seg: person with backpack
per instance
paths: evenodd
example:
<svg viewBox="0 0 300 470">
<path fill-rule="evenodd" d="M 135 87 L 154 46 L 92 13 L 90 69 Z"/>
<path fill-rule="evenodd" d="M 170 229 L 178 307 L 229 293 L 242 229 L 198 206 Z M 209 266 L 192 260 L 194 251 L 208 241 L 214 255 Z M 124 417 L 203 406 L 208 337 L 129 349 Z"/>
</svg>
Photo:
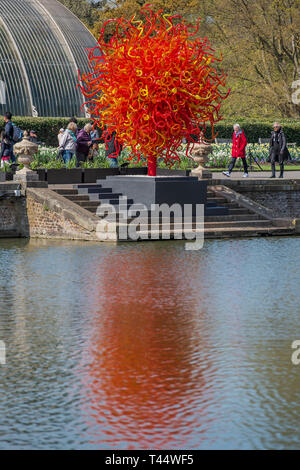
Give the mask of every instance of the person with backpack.
<svg viewBox="0 0 300 470">
<path fill-rule="evenodd" d="M 16 143 L 21 141 L 23 137 L 23 133 L 19 127 L 15 125 L 12 121 L 12 116 L 11 112 L 6 112 L 4 116 L 5 127 L 4 132 L 4 138 L 9 142 L 10 150 L 10 158 L 12 162 L 16 162 L 16 159 L 13 152 L 13 147 Z"/>
</svg>

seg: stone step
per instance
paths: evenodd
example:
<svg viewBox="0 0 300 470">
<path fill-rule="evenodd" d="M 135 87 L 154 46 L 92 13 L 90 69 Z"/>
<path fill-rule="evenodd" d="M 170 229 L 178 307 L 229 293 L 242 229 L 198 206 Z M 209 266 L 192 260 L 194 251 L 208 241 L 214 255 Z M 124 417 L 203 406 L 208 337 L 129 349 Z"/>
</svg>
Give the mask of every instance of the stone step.
<svg viewBox="0 0 300 470">
<path fill-rule="evenodd" d="M 128 209 L 132 206 L 134 202 L 132 199 L 127 199 L 126 201 L 126 205 L 124 201 L 118 199 L 120 198 L 111 199 L 107 199 L 101 198 L 100 202 L 102 206 L 103 205 L 121 206 L 119 207 L 124 206 L 128 207 Z"/>
<path fill-rule="evenodd" d="M 219 203 L 218 204 L 214 202 L 208 201 L 207 202 L 205 206 L 207 207 L 205 208 L 222 207 L 227 207 L 225 208 L 232 207 L 240 207 L 235 203 L 229 203 L 225 202 Z"/>
<path fill-rule="evenodd" d="M 74 195 L 78 194 L 78 191 L 75 189 L 54 189 L 54 193 L 55 191 L 56 193 L 64 196 L 69 195 Z"/>
<path fill-rule="evenodd" d="M 232 201 L 228 200 L 225 198 L 220 197 L 212 198 L 208 197 L 207 200 L 208 203 L 214 203 L 218 205 L 224 205 L 239 204 L 235 201 Z"/>
<path fill-rule="evenodd" d="M 89 193 L 89 199 L 92 200 L 114 200 L 120 200 L 118 199 L 124 195 L 120 193 L 104 193 L 100 192 L 102 193 Z M 133 201 L 132 198 L 131 201 Z"/>
<path fill-rule="evenodd" d="M 239 215 L 252 214 L 254 213 L 244 208 L 230 208 L 229 211 L 229 215 Z"/>
<path fill-rule="evenodd" d="M 260 220 L 262 221 L 269 220 L 255 214 L 242 214 L 240 215 L 231 215 L 209 216 L 205 216 L 204 218 L 206 222 L 224 222 L 228 223 L 232 222 L 255 221 Z M 128 211 L 127 217 L 129 221 L 133 220 L 137 217 L 144 223 L 151 221 L 155 223 L 163 221 L 169 221 L 169 220 L 177 222 L 183 220 L 175 217 L 174 218 L 174 214 L 171 214 L 170 217 L 162 217 L 161 213 L 159 218 L 150 211 L 146 211 L 142 210 L 144 211 L 139 212 L 134 216 L 131 215 L 130 211 Z M 89 205 L 89 202 L 83 202 L 84 206 Z M 191 219 L 193 222 L 197 219 L 193 216 Z"/>
<path fill-rule="evenodd" d="M 219 221 L 211 222 L 213 221 L 206 222 L 205 220 L 205 228 L 212 228 L 217 227 L 215 228 L 230 227 L 234 228 L 239 227 L 262 227 L 273 226 L 272 222 L 268 220 L 263 220 L 257 219 L 259 220 L 243 220 L 229 221 Z"/>
<path fill-rule="evenodd" d="M 204 231 L 204 239 L 215 238 L 237 238 L 246 237 L 267 236 L 290 235 L 295 232 L 289 227 L 279 227 L 269 226 L 263 227 L 259 226 L 257 227 L 240 227 L 234 228 L 230 227 L 226 228 L 226 227 L 218 229 L 214 228 L 197 229 L 183 232 L 174 230 L 142 230 L 138 232 L 143 240 L 153 240 L 154 238 L 158 240 L 165 238 L 170 239 L 174 239 L 176 235 L 181 236 L 183 240 L 195 234 L 202 235 Z M 129 238 L 127 241 L 131 241 Z"/>
<path fill-rule="evenodd" d="M 214 207 L 205 207 L 205 212 L 204 210 L 205 216 L 225 216 L 229 214 L 228 209 L 228 208 L 216 206 Z"/>
<path fill-rule="evenodd" d="M 225 222 L 227 221 L 217 222 L 204 222 L 204 226 L 202 222 L 186 222 L 183 227 L 182 221 L 172 222 L 148 223 L 147 222 L 143 223 L 139 220 L 139 230 L 157 230 L 166 230 L 170 229 L 173 230 L 174 228 L 179 229 L 181 228 L 185 230 L 200 229 L 208 229 L 215 228 L 220 229 L 224 228 L 257 227 L 273 227 L 272 223 L 269 221 L 256 220 L 258 221 L 233 221 Z M 118 226 L 123 227 L 128 225 L 127 223 L 123 223 L 120 219 Z"/>
<path fill-rule="evenodd" d="M 74 202 L 79 203 L 83 201 L 89 201 L 89 196 L 79 195 L 65 195 L 65 197 L 69 200 Z"/>
<path fill-rule="evenodd" d="M 207 197 L 207 202 L 216 203 L 214 204 L 221 205 L 228 202 L 228 200 L 224 198 L 220 197 Z"/>
<path fill-rule="evenodd" d="M 205 220 L 214 222 L 215 221 L 221 221 L 223 220 L 230 221 L 241 220 L 239 221 L 248 220 L 265 220 L 263 217 L 256 214 L 251 214 L 232 215 L 224 216 L 207 216 L 206 215 Z"/>
<path fill-rule="evenodd" d="M 94 187 L 92 188 L 78 188 L 78 194 L 93 194 L 102 193 L 100 194 L 112 193 L 112 189 L 110 188 Z"/>
<path fill-rule="evenodd" d="M 77 184 L 73 185 L 73 188 L 80 189 L 87 189 L 92 188 L 90 189 L 97 188 L 102 188 L 102 185 L 97 183 L 88 183 L 84 184 Z"/>
<path fill-rule="evenodd" d="M 223 234 L 221 236 L 225 238 L 233 236 L 238 237 L 244 237 L 253 236 L 251 237 L 260 236 L 271 235 L 275 236 L 280 235 L 290 235 L 295 233 L 295 231 L 289 227 L 278 227 L 272 225 L 264 227 L 241 227 L 234 229 L 229 227 L 220 229 L 220 231 L 217 230 L 212 228 L 210 229 L 205 229 L 205 238 L 220 238 L 220 232 Z"/>
<path fill-rule="evenodd" d="M 244 208 L 242 207 L 237 203 L 233 202 L 228 202 L 226 201 L 219 204 L 219 206 L 225 207 L 230 209 L 230 208 L 234 209 L 235 208 Z"/>
<path fill-rule="evenodd" d="M 85 209 L 93 213 L 96 213 L 98 208 L 105 209 L 105 205 L 98 204 L 92 206 L 88 205 L 84 206 Z M 117 206 L 117 211 L 116 209 L 115 214 L 119 215 L 119 212 L 120 210 L 122 215 L 122 211 L 128 210 L 130 208 L 131 204 L 127 204 L 129 205 L 123 205 Z M 111 207 L 108 207 L 106 212 L 108 215 L 111 211 Z"/>
<path fill-rule="evenodd" d="M 82 201 L 78 201 L 78 202 L 76 201 L 79 206 L 80 204 L 80 206 L 85 208 L 94 207 L 99 207 L 100 203 L 99 201 L 94 201 L 84 200 Z"/>
</svg>

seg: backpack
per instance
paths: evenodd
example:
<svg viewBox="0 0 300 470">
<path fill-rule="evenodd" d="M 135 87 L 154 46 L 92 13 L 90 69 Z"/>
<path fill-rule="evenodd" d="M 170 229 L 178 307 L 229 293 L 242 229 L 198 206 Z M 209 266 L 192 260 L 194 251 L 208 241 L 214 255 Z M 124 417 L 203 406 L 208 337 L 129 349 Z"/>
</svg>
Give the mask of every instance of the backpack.
<svg viewBox="0 0 300 470">
<path fill-rule="evenodd" d="M 22 130 L 17 126 L 13 124 L 13 136 L 12 140 L 16 143 L 20 142 L 22 140 L 23 136 L 24 135 Z"/>
</svg>

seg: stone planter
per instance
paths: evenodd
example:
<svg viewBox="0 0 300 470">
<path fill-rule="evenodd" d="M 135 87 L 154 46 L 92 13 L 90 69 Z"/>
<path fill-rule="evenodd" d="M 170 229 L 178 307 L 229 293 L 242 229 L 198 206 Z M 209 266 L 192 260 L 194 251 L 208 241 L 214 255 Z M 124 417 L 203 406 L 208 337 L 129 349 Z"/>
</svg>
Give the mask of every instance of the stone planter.
<svg viewBox="0 0 300 470">
<path fill-rule="evenodd" d="M 25 130 L 24 136 L 21 142 L 16 143 L 14 146 L 14 152 L 18 159 L 18 165 L 23 165 L 23 168 L 17 170 L 14 176 L 14 181 L 19 182 L 24 184 L 33 183 L 38 183 L 39 180 L 37 172 L 31 170 L 30 165 L 33 160 L 33 156 L 37 153 L 38 149 L 38 145 L 30 141 L 28 134 Z"/>
<path fill-rule="evenodd" d="M 203 166 L 204 164 L 208 162 L 208 156 L 212 151 L 212 146 L 203 142 L 199 143 L 196 143 L 193 148 L 192 153 L 192 157 L 194 161 L 198 164 L 198 167 L 191 172 L 192 176 L 196 176 L 200 179 L 212 179 L 212 173 Z"/>
</svg>

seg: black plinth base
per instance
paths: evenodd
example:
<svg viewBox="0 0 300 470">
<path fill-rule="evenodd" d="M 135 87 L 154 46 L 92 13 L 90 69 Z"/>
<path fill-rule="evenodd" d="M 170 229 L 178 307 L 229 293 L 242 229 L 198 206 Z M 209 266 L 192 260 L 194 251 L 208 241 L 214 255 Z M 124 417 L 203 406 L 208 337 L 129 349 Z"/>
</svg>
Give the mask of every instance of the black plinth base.
<svg viewBox="0 0 300 470">
<path fill-rule="evenodd" d="M 207 181 L 199 181 L 197 177 L 167 177 L 129 176 L 110 176 L 103 180 L 98 181 L 104 188 L 112 188 L 113 192 L 120 193 L 135 201 L 133 203 L 142 204 L 151 210 L 151 205 L 156 204 L 160 205 L 165 204 L 171 205 L 176 204 L 183 206 L 186 204 L 206 204 L 207 198 Z"/>
</svg>

